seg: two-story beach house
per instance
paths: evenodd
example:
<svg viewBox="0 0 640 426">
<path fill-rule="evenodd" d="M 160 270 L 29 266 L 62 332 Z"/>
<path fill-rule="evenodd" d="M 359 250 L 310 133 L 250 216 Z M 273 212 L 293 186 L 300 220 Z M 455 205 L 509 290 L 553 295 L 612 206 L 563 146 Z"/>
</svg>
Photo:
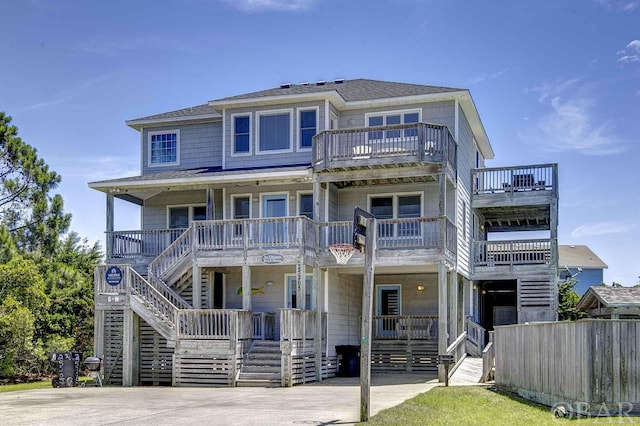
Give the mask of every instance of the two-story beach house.
<svg viewBox="0 0 640 426">
<path fill-rule="evenodd" d="M 453 354 L 455 362 L 484 348 L 484 330 L 498 324 L 556 319 L 557 223 L 557 166 L 553 164 L 494 168 L 484 167 L 494 153 L 469 91 L 463 89 L 359 79 L 296 84 L 214 100 L 202 105 L 126 121 L 140 135 L 141 175 L 90 183 L 90 187 L 106 194 L 106 264 L 95 269 L 95 353 L 104 359 L 105 380 L 115 384 L 219 385 L 270 384 L 289 386 L 335 375 L 337 354 L 344 355 L 343 363 L 353 362 L 350 352 L 359 344 L 363 288 L 363 254 L 357 251 L 345 265 L 339 265 L 328 249 L 334 244 L 352 244 L 354 207 L 358 206 L 377 217 L 377 242 L 372 321 L 372 372 L 410 371 L 435 375 L 437 355 Z M 142 230 L 114 230 L 114 198 L 140 206 Z M 499 237 L 518 231 L 519 239 Z"/>
</svg>

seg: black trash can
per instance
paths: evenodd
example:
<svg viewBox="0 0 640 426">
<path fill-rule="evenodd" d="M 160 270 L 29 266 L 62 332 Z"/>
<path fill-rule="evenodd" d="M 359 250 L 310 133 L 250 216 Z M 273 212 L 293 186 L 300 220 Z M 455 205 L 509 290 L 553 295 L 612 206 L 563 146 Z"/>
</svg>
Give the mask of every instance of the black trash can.
<svg viewBox="0 0 640 426">
<path fill-rule="evenodd" d="M 360 347 L 355 345 L 338 345 L 336 348 L 338 367 L 337 376 L 342 377 L 358 377 L 360 374 Z"/>
<path fill-rule="evenodd" d="M 55 363 L 54 367 L 55 367 L 56 376 L 52 381 L 52 386 L 55 388 L 68 387 L 73 387 L 78 386 L 78 379 L 81 354 L 78 352 L 66 352 L 62 353 L 53 353 L 50 360 Z"/>
</svg>

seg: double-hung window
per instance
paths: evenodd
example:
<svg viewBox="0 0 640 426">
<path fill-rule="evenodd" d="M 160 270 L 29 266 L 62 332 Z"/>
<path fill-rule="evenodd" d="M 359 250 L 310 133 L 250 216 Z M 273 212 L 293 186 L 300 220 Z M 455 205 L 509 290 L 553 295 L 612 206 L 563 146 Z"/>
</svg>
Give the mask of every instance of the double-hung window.
<svg viewBox="0 0 640 426">
<path fill-rule="evenodd" d="M 310 149 L 312 146 L 313 137 L 317 132 L 317 108 L 312 109 L 306 109 L 298 110 L 299 143 L 299 149 Z"/>
<path fill-rule="evenodd" d="M 206 220 L 206 206 L 202 205 L 193 205 L 189 206 L 168 206 L 168 229 L 183 229 L 188 228 L 191 222 L 195 220 Z"/>
<path fill-rule="evenodd" d="M 392 195 L 374 196 L 370 197 L 370 203 L 369 211 L 378 219 L 411 219 L 421 217 L 422 212 L 421 203 L 422 198 L 420 194 L 402 194 L 400 195 Z M 418 221 L 408 220 L 401 220 L 397 221 L 384 221 L 379 224 L 378 232 L 380 237 L 384 238 L 399 237 L 416 237 L 420 236 L 420 225 Z"/>
<path fill-rule="evenodd" d="M 233 153 L 237 155 L 250 154 L 251 150 L 251 132 L 250 134 L 251 122 L 250 115 L 233 115 L 232 118 L 233 148 Z"/>
<path fill-rule="evenodd" d="M 175 130 L 171 131 L 167 131 L 149 132 L 148 136 L 149 140 L 148 148 L 149 152 L 148 159 L 148 163 L 150 167 L 158 166 L 173 165 L 179 164 L 179 145 L 180 141 L 179 130 Z"/>
<path fill-rule="evenodd" d="M 269 111 L 257 113 L 257 118 L 258 128 L 257 132 L 258 136 L 258 153 L 287 152 L 292 150 L 291 140 L 292 142 L 291 110 L 280 110 L 278 111 Z"/>
</svg>

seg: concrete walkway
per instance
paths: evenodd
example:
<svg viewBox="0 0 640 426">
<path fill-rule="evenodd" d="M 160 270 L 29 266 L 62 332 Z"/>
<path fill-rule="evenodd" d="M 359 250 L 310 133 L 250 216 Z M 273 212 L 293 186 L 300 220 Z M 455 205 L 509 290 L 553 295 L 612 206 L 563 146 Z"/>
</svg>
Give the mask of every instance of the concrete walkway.
<svg viewBox="0 0 640 426">
<path fill-rule="evenodd" d="M 49 389 L 4 393 L 0 393 L 0 423 L 10 425 L 107 425 L 111 424 L 134 425 L 168 425 L 187 424 L 191 426 L 200 424 L 221 425 L 352 424 L 359 422 L 359 378 L 334 378 L 321 382 L 287 388 L 219 388 L 123 387 Z M 428 376 L 405 374 L 375 375 L 372 380 L 371 397 L 371 416 L 379 411 L 399 404 L 438 385 L 437 381 Z"/>
</svg>

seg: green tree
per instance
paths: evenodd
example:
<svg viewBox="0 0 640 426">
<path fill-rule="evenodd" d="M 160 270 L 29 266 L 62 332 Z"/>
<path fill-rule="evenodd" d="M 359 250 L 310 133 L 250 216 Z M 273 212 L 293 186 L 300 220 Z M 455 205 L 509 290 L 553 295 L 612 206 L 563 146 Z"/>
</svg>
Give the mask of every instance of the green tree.
<svg viewBox="0 0 640 426">
<path fill-rule="evenodd" d="M 11 117 L 0 111 L 0 225 L 4 225 L 12 235 L 19 248 L 27 250 L 40 250 L 50 255 L 55 249 L 59 236 L 67 230 L 70 224 L 70 215 L 64 213 L 62 198 L 58 195 L 50 195 L 51 191 L 56 188 L 60 181 L 60 176 L 55 172 L 50 170 L 47 164 L 37 156 L 37 150 L 18 138 L 18 129 L 11 124 Z"/>
<path fill-rule="evenodd" d="M 576 306 L 580 298 L 574 290 L 574 288 L 577 282 L 573 277 L 564 281 L 559 282 L 559 294 L 558 317 L 559 321 L 568 320 L 574 321 L 585 317 L 585 313 L 576 309 Z"/>
<path fill-rule="evenodd" d="M 26 374 L 31 370 L 28 366 L 37 364 L 34 354 L 34 344 L 33 340 L 35 325 L 35 319 L 32 313 L 12 296 L 5 297 L 0 305 L 0 378 L 13 377 Z"/>
</svg>

